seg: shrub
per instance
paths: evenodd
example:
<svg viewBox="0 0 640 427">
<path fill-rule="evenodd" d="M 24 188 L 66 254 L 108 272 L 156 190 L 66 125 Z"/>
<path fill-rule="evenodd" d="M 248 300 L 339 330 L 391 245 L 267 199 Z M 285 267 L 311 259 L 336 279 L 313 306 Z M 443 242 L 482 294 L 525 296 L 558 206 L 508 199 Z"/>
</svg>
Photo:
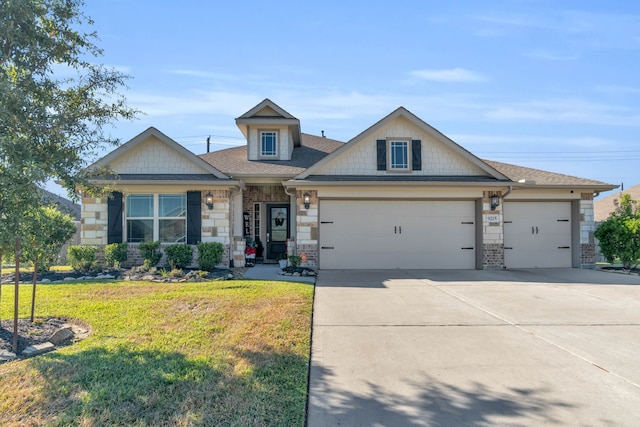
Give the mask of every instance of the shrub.
<svg viewBox="0 0 640 427">
<path fill-rule="evenodd" d="M 125 243 L 114 243 L 106 245 L 104 249 L 105 260 L 110 267 L 120 268 L 120 265 L 126 261 L 128 257 L 127 250 L 128 245 L 125 241 Z"/>
<path fill-rule="evenodd" d="M 177 278 L 181 278 L 184 277 L 184 273 L 182 269 L 177 268 L 173 268 L 168 274 L 169 277 Z"/>
<path fill-rule="evenodd" d="M 75 270 L 85 271 L 90 270 L 96 265 L 96 257 L 97 247 L 95 246 L 79 245 L 69 246 L 67 253 L 67 258 L 71 266 Z"/>
<path fill-rule="evenodd" d="M 139 252 L 142 257 L 144 261 L 144 267 L 147 269 L 157 266 L 157 265 L 162 257 L 162 253 L 160 249 L 160 242 L 158 241 L 153 242 L 149 241 L 147 242 L 143 242 L 138 245 Z"/>
<path fill-rule="evenodd" d="M 301 262 L 301 257 L 299 256 L 289 256 L 288 259 L 291 266 L 295 268 L 299 266 Z"/>
<path fill-rule="evenodd" d="M 218 242 L 208 242 L 204 243 L 198 243 L 198 264 L 200 269 L 208 271 L 213 271 L 217 265 L 221 262 L 224 251 L 224 248 L 222 244 Z"/>
<path fill-rule="evenodd" d="M 638 201 L 631 199 L 630 194 L 623 194 L 620 201 L 614 199 L 614 203 L 616 207 L 607 220 L 601 223 L 594 233 L 599 242 L 601 251 L 609 263 L 613 263 L 616 258 L 620 259 L 624 268 L 630 270 L 636 267 L 640 264 L 640 206 L 638 206 Z"/>
<path fill-rule="evenodd" d="M 165 248 L 166 258 L 169 265 L 172 269 L 182 269 L 186 267 L 191 264 L 192 260 L 192 256 L 193 250 L 191 246 L 187 244 L 175 244 L 169 246 Z"/>
</svg>

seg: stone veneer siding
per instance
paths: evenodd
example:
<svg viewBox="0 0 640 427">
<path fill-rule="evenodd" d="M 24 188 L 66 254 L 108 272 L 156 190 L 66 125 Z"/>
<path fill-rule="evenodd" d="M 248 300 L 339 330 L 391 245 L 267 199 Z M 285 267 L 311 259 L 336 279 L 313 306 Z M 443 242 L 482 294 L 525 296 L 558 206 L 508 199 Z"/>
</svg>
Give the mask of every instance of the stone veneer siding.
<svg viewBox="0 0 640 427">
<path fill-rule="evenodd" d="M 580 208 L 580 263 L 582 268 L 595 268 L 595 254 L 596 250 L 594 234 L 595 230 L 593 193 L 581 193 Z"/>
<path fill-rule="evenodd" d="M 103 245 L 107 243 L 107 233 L 108 223 L 107 214 L 108 210 L 107 203 L 107 196 L 103 197 L 83 197 L 81 208 L 81 244 L 88 245 Z"/>
<path fill-rule="evenodd" d="M 319 243 L 318 234 L 318 223 L 319 219 L 318 212 L 318 202 L 317 191 L 313 190 L 296 190 L 297 207 L 296 226 L 296 250 L 298 255 L 305 254 L 306 259 L 301 265 L 313 268 L 318 268 L 318 247 Z M 308 210 L 304 205 L 304 193 L 310 194 L 310 205 Z"/>
<path fill-rule="evenodd" d="M 482 247 L 483 253 L 483 267 L 504 267 L 504 228 L 502 210 L 502 191 L 483 191 L 482 208 L 482 213 L 483 243 Z M 501 197 L 500 204 L 495 210 L 491 211 L 491 196 L 495 194 Z M 487 221 L 489 215 L 498 215 L 498 221 Z"/>
</svg>

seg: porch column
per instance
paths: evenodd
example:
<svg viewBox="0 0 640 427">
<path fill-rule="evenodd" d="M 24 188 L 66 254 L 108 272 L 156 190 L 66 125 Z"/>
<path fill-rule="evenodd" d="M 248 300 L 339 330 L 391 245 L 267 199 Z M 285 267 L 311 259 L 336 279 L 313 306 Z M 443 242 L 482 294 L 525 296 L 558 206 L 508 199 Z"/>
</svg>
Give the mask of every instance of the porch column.
<svg viewBox="0 0 640 427">
<path fill-rule="evenodd" d="M 241 188 L 238 193 L 233 195 L 231 200 L 232 206 L 232 216 L 233 214 L 232 223 L 232 231 L 233 237 L 241 237 L 244 235 L 243 214 L 243 191 Z"/>
</svg>

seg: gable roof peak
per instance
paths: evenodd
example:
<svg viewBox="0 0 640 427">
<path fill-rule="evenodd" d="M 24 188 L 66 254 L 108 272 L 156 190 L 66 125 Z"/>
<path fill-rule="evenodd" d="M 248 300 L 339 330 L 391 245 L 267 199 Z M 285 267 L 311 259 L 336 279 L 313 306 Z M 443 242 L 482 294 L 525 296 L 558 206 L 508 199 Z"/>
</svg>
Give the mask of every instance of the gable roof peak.
<svg viewBox="0 0 640 427">
<path fill-rule="evenodd" d="M 492 177 L 499 180 L 509 180 L 506 176 L 494 168 L 477 157 L 404 107 L 400 106 L 371 126 L 363 131 L 347 142 L 344 146 L 333 152 L 319 162 L 309 168 L 301 174 L 296 177 L 299 179 L 304 179 L 320 170 L 324 165 L 347 152 L 353 147 L 365 140 L 380 129 L 401 116 L 426 133 L 456 153 L 462 156 L 468 161 Z"/>
<path fill-rule="evenodd" d="M 228 177 L 210 164 L 205 161 L 156 128 L 151 126 L 117 148 L 95 162 L 86 169 L 107 166 L 119 158 L 125 155 L 152 136 L 175 151 L 182 156 L 214 176 L 221 179 L 228 179 Z"/>
<path fill-rule="evenodd" d="M 284 119 L 291 119 L 298 120 L 296 118 L 284 109 L 268 98 L 266 98 L 255 106 L 237 118 L 236 117 L 236 121 L 242 119 L 246 119 L 255 117 L 258 113 L 266 108 L 269 108 L 274 111 Z"/>
</svg>

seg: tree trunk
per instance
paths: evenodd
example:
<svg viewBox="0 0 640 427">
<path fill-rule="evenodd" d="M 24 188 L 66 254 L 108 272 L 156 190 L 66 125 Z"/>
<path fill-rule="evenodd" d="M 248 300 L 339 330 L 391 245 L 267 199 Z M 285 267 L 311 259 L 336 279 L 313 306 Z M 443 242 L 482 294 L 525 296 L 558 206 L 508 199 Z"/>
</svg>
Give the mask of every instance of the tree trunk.
<svg viewBox="0 0 640 427">
<path fill-rule="evenodd" d="M 13 351 L 17 356 L 18 350 L 18 311 L 19 303 L 18 305 L 19 291 L 19 283 L 20 261 L 20 238 L 18 237 L 15 242 L 15 281 L 14 304 L 14 316 L 13 339 Z"/>
<path fill-rule="evenodd" d="M 3 256 L 1 249 L 0 252 L 0 307 L 2 307 L 2 286 L 1 282 L 2 272 L 2 261 L 3 259 L 2 254 Z M 1 330 L 2 315 L 1 310 L 0 313 L 0 328 Z"/>
<path fill-rule="evenodd" d="M 33 283 L 32 297 L 31 306 L 31 315 L 30 320 L 33 324 L 34 320 L 35 303 L 36 293 L 37 276 L 38 270 L 38 258 L 37 255 L 34 261 Z"/>
</svg>

